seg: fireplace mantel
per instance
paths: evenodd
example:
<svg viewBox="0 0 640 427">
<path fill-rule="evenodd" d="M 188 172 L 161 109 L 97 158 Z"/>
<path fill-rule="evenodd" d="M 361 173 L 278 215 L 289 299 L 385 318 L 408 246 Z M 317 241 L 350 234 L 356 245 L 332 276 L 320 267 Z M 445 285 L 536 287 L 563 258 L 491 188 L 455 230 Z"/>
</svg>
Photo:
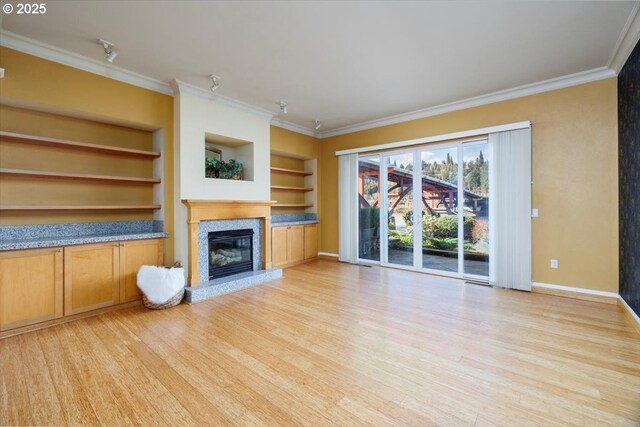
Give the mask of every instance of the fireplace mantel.
<svg viewBox="0 0 640 427">
<path fill-rule="evenodd" d="M 271 269 L 271 207 L 276 201 L 238 201 L 222 200 L 218 201 L 210 200 L 188 200 L 181 200 L 187 206 L 188 240 L 188 280 L 190 286 L 197 287 L 201 285 L 198 261 L 198 230 L 200 221 L 229 219 L 256 218 L 263 220 L 262 259 L 263 269 Z"/>
</svg>

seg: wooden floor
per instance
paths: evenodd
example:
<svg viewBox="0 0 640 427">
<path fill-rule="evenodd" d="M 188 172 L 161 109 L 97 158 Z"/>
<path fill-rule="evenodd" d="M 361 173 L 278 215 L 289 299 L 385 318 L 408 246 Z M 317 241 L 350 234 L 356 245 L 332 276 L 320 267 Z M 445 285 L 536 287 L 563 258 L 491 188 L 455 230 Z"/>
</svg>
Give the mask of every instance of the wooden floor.
<svg viewBox="0 0 640 427">
<path fill-rule="evenodd" d="M 328 261 L 318 261 L 286 270 L 283 279 L 196 304 L 158 312 L 132 308 L 2 340 L 0 344 L 0 424 L 147 425 L 324 425 L 563 426 L 640 426 L 640 337 L 619 306 L 515 291 L 494 289 L 406 271 L 352 266 Z"/>
</svg>

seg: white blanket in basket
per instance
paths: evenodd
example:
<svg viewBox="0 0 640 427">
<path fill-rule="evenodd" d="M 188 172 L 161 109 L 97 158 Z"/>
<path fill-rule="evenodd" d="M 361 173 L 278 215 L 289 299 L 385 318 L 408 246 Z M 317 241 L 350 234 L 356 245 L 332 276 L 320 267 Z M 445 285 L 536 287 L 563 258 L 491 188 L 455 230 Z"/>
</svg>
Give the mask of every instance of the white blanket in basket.
<svg viewBox="0 0 640 427">
<path fill-rule="evenodd" d="M 156 304 L 160 304 L 164 303 L 176 295 L 185 285 L 184 272 L 184 268 L 176 267 L 172 268 L 168 268 L 152 266 L 142 266 L 137 274 L 137 286 L 145 295 L 150 302 Z"/>
</svg>

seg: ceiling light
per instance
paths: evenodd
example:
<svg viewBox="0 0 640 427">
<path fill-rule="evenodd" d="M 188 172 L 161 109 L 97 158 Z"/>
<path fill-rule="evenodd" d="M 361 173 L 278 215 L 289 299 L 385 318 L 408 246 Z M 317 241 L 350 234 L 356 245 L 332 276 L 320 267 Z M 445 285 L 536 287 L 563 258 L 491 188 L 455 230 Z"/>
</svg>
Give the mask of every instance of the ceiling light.
<svg viewBox="0 0 640 427">
<path fill-rule="evenodd" d="M 209 77 L 211 81 L 210 91 L 215 92 L 218 88 L 220 85 L 220 77 L 212 74 Z"/>
<path fill-rule="evenodd" d="M 282 113 L 286 115 L 288 112 L 288 108 L 287 103 L 283 101 L 280 101 L 276 103 L 279 105 L 282 112 Z"/>
<path fill-rule="evenodd" d="M 117 54 L 113 49 L 114 45 L 106 40 L 100 39 L 97 42 L 103 46 L 104 52 L 105 57 L 108 62 L 112 63 L 117 55 Z"/>
<path fill-rule="evenodd" d="M 314 126 L 315 130 L 319 130 L 322 125 L 322 122 L 318 120 L 314 120 Z"/>
</svg>

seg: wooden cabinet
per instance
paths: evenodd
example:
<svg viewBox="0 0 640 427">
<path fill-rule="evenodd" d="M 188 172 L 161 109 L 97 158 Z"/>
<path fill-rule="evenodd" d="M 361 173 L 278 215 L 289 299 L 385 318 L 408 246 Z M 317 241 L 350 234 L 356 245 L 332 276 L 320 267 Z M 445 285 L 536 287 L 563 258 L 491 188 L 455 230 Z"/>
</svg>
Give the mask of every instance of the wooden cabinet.
<svg viewBox="0 0 640 427">
<path fill-rule="evenodd" d="M 119 300 L 119 244 L 115 242 L 105 243 L 73 246 L 65 247 L 64 254 L 64 269 L 65 306 L 64 315 L 70 315 L 118 304 Z"/>
<path fill-rule="evenodd" d="M 63 250 L 59 248 L 49 248 L 14 251 L 0 252 L 0 331 L 3 331 L 61 317 L 63 313 Z"/>
<path fill-rule="evenodd" d="M 148 239 L 98 244 L 81 245 L 66 247 L 64 259 L 65 275 L 64 284 L 65 292 L 65 315 L 70 315 L 131 301 L 141 298 L 141 294 L 137 287 L 137 272 L 142 265 L 163 265 L 163 239 Z"/>
<path fill-rule="evenodd" d="M 317 257 L 318 255 L 318 248 L 317 227 L 317 224 L 304 225 L 304 258 L 305 260 Z"/>
<path fill-rule="evenodd" d="M 273 267 L 284 267 L 294 265 L 317 256 L 318 251 L 317 246 L 317 225 L 313 224 L 304 226 L 284 226 L 272 228 L 272 263 Z"/>
<path fill-rule="evenodd" d="M 280 267 L 286 265 L 288 262 L 288 238 L 287 227 L 273 227 L 272 230 L 272 267 Z"/>
<path fill-rule="evenodd" d="M 141 266 L 146 265 L 163 265 L 164 254 L 163 243 L 162 239 L 152 239 L 148 240 L 136 240 L 121 242 L 119 245 L 119 276 L 120 280 L 119 289 L 119 302 L 122 303 L 132 301 L 141 298 L 141 294 L 137 286 L 137 273 Z"/>
<path fill-rule="evenodd" d="M 287 228 L 288 252 L 288 263 L 297 263 L 304 260 L 304 226 L 292 226 Z"/>
<path fill-rule="evenodd" d="M 163 239 L 147 239 L 117 242 L 68 246 L 63 248 L 32 249 L 0 252 L 0 337 L 7 335 L 2 332 L 39 323 L 133 301 L 142 298 L 137 286 L 137 272 L 142 265 L 164 265 L 164 249 Z"/>
</svg>

